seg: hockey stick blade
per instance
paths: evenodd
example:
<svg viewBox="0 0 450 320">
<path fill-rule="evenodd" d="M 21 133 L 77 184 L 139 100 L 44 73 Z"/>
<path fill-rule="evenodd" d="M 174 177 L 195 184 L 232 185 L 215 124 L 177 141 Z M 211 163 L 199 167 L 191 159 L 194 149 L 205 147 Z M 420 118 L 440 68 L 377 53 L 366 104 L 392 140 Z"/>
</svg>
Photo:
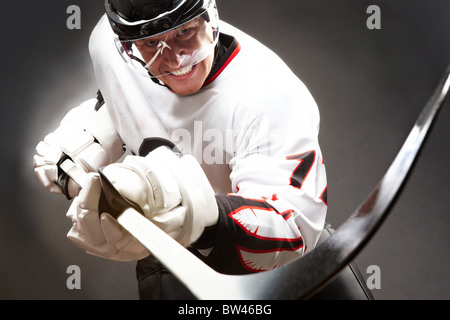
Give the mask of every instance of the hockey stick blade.
<svg viewBox="0 0 450 320">
<path fill-rule="evenodd" d="M 361 205 L 328 239 L 306 255 L 279 268 L 269 271 L 246 275 L 227 275 L 219 273 L 208 266 L 160 229 L 131 206 L 126 208 L 116 216 L 118 222 L 138 240 L 199 299 L 241 300 L 298 299 L 307 299 L 322 289 L 334 279 L 346 265 L 352 261 L 377 231 L 391 210 L 395 201 L 399 196 L 438 113 L 446 98 L 450 87 L 450 65 L 435 91 L 424 107 L 405 142 L 390 167 L 375 188 Z M 109 189 L 107 180 L 101 173 L 102 188 Z M 112 190 L 113 197 L 122 197 Z"/>
</svg>

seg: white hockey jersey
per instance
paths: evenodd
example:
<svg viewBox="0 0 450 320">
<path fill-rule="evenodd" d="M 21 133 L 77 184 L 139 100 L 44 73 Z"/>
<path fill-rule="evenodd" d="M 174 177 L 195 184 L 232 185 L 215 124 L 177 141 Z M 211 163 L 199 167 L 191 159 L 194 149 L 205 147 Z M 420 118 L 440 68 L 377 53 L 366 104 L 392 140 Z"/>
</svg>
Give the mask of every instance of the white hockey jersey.
<svg viewBox="0 0 450 320">
<path fill-rule="evenodd" d="M 327 209 L 326 200 L 327 183 L 324 163 L 318 140 L 320 118 L 316 103 L 305 86 L 277 55 L 254 39 L 223 21 L 219 24 L 221 36 L 234 41 L 228 49 L 225 60 L 215 67 L 215 71 L 199 92 L 189 96 L 179 96 L 166 87 L 155 84 L 150 78 L 139 74 L 125 63 L 115 46 L 113 33 L 105 16 L 99 22 L 92 34 L 89 45 L 97 82 L 114 125 L 127 148 L 135 154 L 145 155 L 145 150 L 158 138 L 173 142 L 181 152 L 193 154 L 202 166 L 216 192 L 221 215 L 219 224 L 206 242 L 197 246 L 201 249 L 214 246 L 206 261 L 218 271 L 232 273 L 256 272 L 275 268 L 295 259 L 314 247 L 323 228 Z"/>
</svg>

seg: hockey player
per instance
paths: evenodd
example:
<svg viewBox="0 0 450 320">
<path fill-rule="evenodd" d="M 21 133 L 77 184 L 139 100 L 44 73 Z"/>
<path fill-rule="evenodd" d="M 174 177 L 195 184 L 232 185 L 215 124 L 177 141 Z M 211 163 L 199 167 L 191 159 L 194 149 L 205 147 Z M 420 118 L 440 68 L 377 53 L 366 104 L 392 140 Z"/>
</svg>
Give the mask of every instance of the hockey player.
<svg viewBox="0 0 450 320">
<path fill-rule="evenodd" d="M 97 98 L 85 102 L 68 113 L 58 128 L 38 144 L 34 161 L 35 171 L 42 184 L 53 192 L 65 194 L 69 199 L 74 198 L 67 215 L 74 223 L 67 237 L 88 253 L 117 261 L 137 260 L 137 274 L 141 298 L 187 298 L 186 292 L 174 288 L 175 279 L 156 261 L 142 245 L 123 229 L 99 203 L 101 192 L 98 170 L 103 167 L 102 172 L 122 195 L 140 207 L 145 216 L 219 272 L 237 274 L 264 271 L 279 267 L 303 255 L 314 248 L 324 225 L 326 213 L 326 173 L 318 139 L 320 118 L 317 105 L 305 86 L 275 53 L 245 33 L 219 19 L 215 0 L 105 0 L 106 15 L 101 18 L 91 35 L 89 47 L 99 91 Z M 89 173 L 88 178 L 81 190 L 60 167 L 65 159 L 70 159 L 81 169 Z M 122 161 L 125 147 L 130 153 Z M 181 179 L 188 188 L 179 188 Z M 186 203 L 192 204 L 187 210 Z"/>
</svg>

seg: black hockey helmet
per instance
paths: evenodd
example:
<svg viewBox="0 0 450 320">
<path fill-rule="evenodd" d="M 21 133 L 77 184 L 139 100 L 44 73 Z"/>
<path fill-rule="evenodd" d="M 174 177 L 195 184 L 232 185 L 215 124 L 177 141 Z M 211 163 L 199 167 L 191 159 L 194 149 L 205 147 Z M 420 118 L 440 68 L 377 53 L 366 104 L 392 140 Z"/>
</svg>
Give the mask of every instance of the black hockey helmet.
<svg viewBox="0 0 450 320">
<path fill-rule="evenodd" d="M 105 0 L 106 12 L 111 26 L 116 36 L 116 46 L 125 61 L 137 71 L 146 76 L 150 75 L 153 79 L 169 74 L 164 71 L 156 70 L 148 71 L 160 60 L 163 55 L 178 48 L 183 47 L 182 52 L 176 52 L 179 70 L 193 66 L 203 60 L 213 52 L 218 40 L 219 29 L 218 22 L 218 15 L 215 0 Z M 140 47 L 145 52 L 146 60 L 143 56 L 139 47 L 139 43 L 146 43 Z M 180 36 L 187 30 L 191 31 L 185 36 Z M 179 36 L 172 36 L 179 31 Z"/>
<path fill-rule="evenodd" d="M 105 0 L 105 7 L 108 18 L 114 32 L 118 35 L 120 40 L 136 40 L 160 34 L 178 27 L 200 15 L 206 13 L 211 4 L 215 7 L 215 0 Z"/>
</svg>

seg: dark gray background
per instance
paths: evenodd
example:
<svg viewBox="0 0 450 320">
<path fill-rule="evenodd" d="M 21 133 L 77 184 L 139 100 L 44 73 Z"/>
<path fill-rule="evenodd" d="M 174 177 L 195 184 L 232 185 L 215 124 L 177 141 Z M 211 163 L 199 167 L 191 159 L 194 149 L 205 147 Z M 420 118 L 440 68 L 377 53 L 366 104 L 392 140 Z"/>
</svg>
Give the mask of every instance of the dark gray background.
<svg viewBox="0 0 450 320">
<path fill-rule="evenodd" d="M 307 85 L 318 103 L 322 117 L 320 138 L 327 165 L 328 179 L 329 221 L 337 228 L 365 198 L 388 167 L 404 141 L 424 104 L 433 91 L 450 60 L 450 2 L 442 0 L 375 1 L 351 0 L 268 1 L 264 0 L 218 0 L 220 16 L 256 37 L 282 56 Z M 95 95 L 96 87 L 87 51 L 88 36 L 103 11 L 103 0 L 51 1 L 12 2 L 1 17 L 2 31 L 1 135 L 0 294 L 1 299 L 137 299 L 137 285 L 134 275 L 134 263 L 116 263 L 89 256 L 73 246 L 65 237 L 71 223 L 65 216 L 69 203 L 63 198 L 52 195 L 41 187 L 33 174 L 32 161 L 35 146 L 45 134 L 54 128 L 68 109 Z M 356 259 L 365 277 L 367 266 L 376 265 L 381 268 L 381 289 L 372 291 L 376 299 L 450 299 L 448 272 L 450 268 L 449 249 L 450 232 L 449 201 L 449 107 L 448 102 L 442 111 L 413 174 L 392 213 L 365 249 Z M 66 268 L 77 264 L 81 269 L 81 290 L 68 290 L 66 286 Z M 366 27 L 367 7 L 376 3 L 381 9 L 381 30 L 370 30 Z M 81 8 L 81 30 L 66 29 L 67 7 L 73 3 Z M 273 70 L 267 70 L 267 81 L 281 81 Z"/>
</svg>

